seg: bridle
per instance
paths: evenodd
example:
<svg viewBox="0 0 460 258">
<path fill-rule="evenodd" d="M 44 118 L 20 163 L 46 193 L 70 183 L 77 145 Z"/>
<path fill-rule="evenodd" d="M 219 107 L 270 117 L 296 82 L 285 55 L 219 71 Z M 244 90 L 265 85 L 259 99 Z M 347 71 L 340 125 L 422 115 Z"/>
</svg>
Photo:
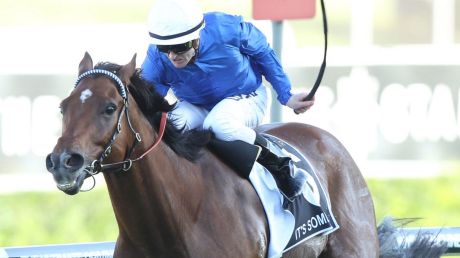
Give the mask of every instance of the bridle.
<svg viewBox="0 0 460 258">
<path fill-rule="evenodd" d="M 140 134 L 136 131 L 132 125 L 129 113 L 129 100 L 128 96 L 129 92 L 127 88 L 117 75 L 109 71 L 101 69 L 91 69 L 81 74 L 77 79 L 75 83 L 75 89 L 81 81 L 87 77 L 94 75 L 102 75 L 111 79 L 117 87 L 118 91 L 123 99 L 123 107 L 119 114 L 116 130 L 114 131 L 110 140 L 106 145 L 104 150 L 98 159 L 92 161 L 90 165 L 85 168 L 86 173 L 94 178 L 93 176 L 101 172 L 118 172 L 127 171 L 132 167 L 133 163 L 142 159 L 160 143 L 165 131 L 167 116 L 165 112 L 162 113 L 157 137 L 151 146 L 142 154 L 139 157 L 132 159 L 130 157 L 136 145 L 142 141 Z M 125 114 L 131 132 L 135 135 L 135 140 L 123 161 L 103 164 L 104 159 L 108 157 L 112 150 L 112 146 L 120 133 L 122 126 L 122 119 Z"/>
</svg>

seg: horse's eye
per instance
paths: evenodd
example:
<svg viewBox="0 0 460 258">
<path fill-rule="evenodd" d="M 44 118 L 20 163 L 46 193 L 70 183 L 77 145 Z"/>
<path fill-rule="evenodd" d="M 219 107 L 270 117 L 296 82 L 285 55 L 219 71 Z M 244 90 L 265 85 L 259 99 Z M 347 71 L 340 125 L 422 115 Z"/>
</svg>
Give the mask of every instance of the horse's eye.
<svg viewBox="0 0 460 258">
<path fill-rule="evenodd" d="M 112 104 L 107 105 L 105 110 L 104 113 L 108 115 L 112 115 L 117 109 L 117 106 L 115 104 L 111 103 Z"/>
</svg>

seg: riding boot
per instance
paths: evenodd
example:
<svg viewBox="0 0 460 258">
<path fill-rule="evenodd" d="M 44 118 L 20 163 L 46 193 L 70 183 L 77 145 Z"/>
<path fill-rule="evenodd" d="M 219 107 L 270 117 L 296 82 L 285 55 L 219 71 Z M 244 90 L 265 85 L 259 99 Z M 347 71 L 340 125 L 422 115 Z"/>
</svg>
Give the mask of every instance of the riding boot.
<svg viewBox="0 0 460 258">
<path fill-rule="evenodd" d="M 253 145 L 240 140 L 230 141 L 225 141 L 214 138 L 208 144 L 209 149 L 225 163 L 235 171 L 242 177 L 249 180 L 249 175 L 256 160 L 260 153 L 261 149 L 259 146 Z"/>
<path fill-rule="evenodd" d="M 302 169 L 296 167 L 294 163 L 290 157 L 280 157 L 270 151 L 269 142 L 262 136 L 258 134 L 256 136 L 255 144 L 263 148 L 257 160 L 260 164 L 264 166 L 273 176 L 279 188 L 284 195 L 290 200 L 297 196 L 301 194 L 305 185 L 307 181 L 307 173 Z"/>
</svg>

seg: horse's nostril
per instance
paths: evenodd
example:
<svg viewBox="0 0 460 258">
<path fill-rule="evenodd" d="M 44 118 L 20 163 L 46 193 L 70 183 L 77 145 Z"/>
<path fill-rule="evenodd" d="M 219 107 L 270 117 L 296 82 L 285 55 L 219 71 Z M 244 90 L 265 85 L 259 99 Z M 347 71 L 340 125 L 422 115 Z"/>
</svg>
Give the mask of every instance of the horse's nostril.
<svg viewBox="0 0 460 258">
<path fill-rule="evenodd" d="M 67 154 L 63 160 L 63 163 L 65 167 L 73 170 L 73 171 L 77 170 L 83 166 L 84 160 L 83 156 L 77 153 L 73 153 L 73 154 L 68 155 Z"/>
<path fill-rule="evenodd" d="M 49 154 L 48 156 L 47 154 L 46 161 L 46 166 L 48 171 L 52 171 L 50 170 L 54 169 L 54 164 L 51 157 L 52 155 L 53 154 Z"/>
</svg>

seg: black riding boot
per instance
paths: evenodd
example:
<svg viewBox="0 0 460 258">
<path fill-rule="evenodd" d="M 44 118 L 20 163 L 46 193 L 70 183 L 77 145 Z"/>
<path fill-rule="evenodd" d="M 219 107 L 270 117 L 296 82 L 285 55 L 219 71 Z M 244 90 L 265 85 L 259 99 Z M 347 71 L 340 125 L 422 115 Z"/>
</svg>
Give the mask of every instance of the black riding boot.
<svg viewBox="0 0 460 258">
<path fill-rule="evenodd" d="M 234 170 L 242 177 L 249 180 L 249 175 L 256 160 L 261 150 L 258 146 L 251 144 L 245 142 L 240 140 L 230 141 L 223 141 L 215 138 L 210 141 L 208 146 L 210 150 L 218 156 L 223 161 L 230 167 Z"/>
<path fill-rule="evenodd" d="M 301 194 L 307 180 L 307 175 L 305 171 L 296 167 L 290 157 L 280 157 L 270 151 L 269 142 L 261 135 L 257 134 L 255 144 L 263 148 L 257 160 L 263 166 L 273 175 L 276 182 L 278 186 L 281 191 L 287 198 L 291 200 L 295 197 Z"/>
</svg>

